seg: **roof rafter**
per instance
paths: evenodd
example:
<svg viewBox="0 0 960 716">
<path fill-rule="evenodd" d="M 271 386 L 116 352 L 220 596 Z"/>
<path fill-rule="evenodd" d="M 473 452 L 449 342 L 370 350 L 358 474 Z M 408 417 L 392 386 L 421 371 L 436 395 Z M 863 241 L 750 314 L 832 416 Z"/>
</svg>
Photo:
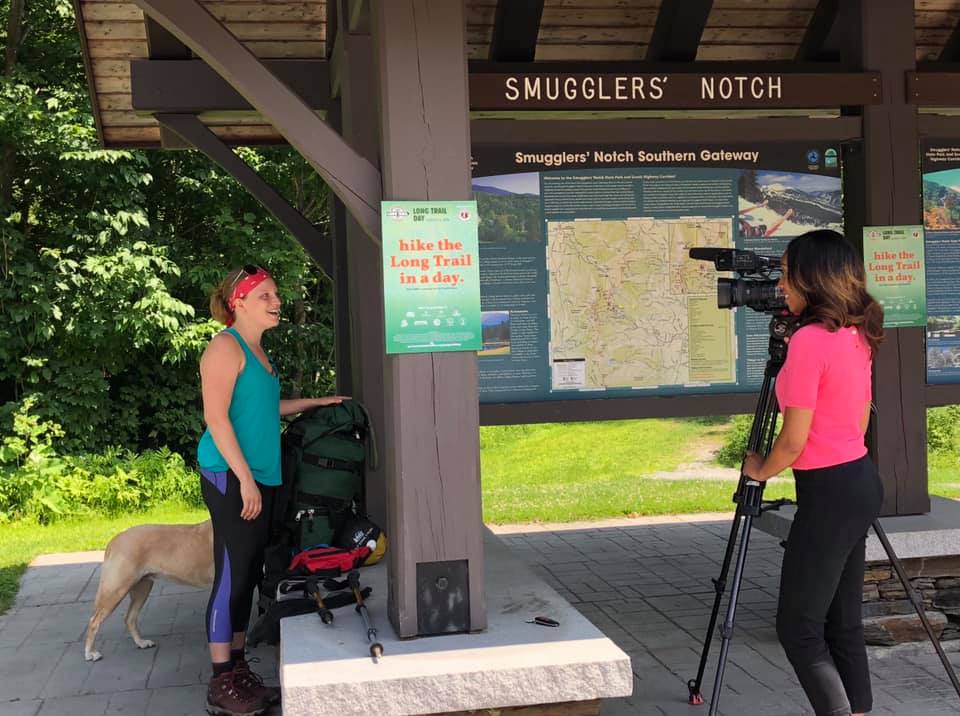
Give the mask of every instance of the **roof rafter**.
<svg viewBox="0 0 960 716">
<path fill-rule="evenodd" d="M 342 200 L 364 231 L 372 240 L 379 242 L 380 224 L 381 177 L 379 170 L 356 152 L 293 91 L 288 87 L 197 0 L 134 0 L 138 6 L 187 46 L 233 86 L 317 171 L 330 187 Z"/>
<path fill-rule="evenodd" d="M 840 0 L 819 0 L 806 29 L 804 36 L 797 50 L 795 57 L 796 61 L 833 60 L 839 59 L 839 52 L 831 48 L 831 41 L 835 36 L 840 7 Z"/>
<path fill-rule="evenodd" d="M 145 28 L 149 58 L 156 60 L 189 60 L 192 56 L 190 49 L 164 28 L 145 14 Z M 160 143 L 162 148 L 169 149 L 181 149 L 190 147 L 161 123 L 160 128 Z"/>
<path fill-rule="evenodd" d="M 534 60 L 541 19 L 545 0 L 499 0 L 496 8 L 494 25 L 488 58 L 492 61 L 529 62 Z"/>
<path fill-rule="evenodd" d="M 938 57 L 938 62 L 953 62 L 960 61 L 960 18 L 957 23 L 946 42 Z"/>
<path fill-rule="evenodd" d="M 703 32 L 713 5 L 713 0 L 686 0 L 679 2 L 664 0 L 660 6 L 646 55 L 646 61 L 665 61 L 692 62 L 696 57 Z"/>
</svg>

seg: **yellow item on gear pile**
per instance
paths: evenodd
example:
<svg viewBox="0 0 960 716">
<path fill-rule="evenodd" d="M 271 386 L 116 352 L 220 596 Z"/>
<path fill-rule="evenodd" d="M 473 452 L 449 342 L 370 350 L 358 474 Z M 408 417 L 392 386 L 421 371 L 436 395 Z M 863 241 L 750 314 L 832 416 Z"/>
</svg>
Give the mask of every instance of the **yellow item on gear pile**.
<svg viewBox="0 0 960 716">
<path fill-rule="evenodd" d="M 376 539 L 376 546 L 371 553 L 363 563 L 364 567 L 375 564 L 380 561 L 386 552 L 387 546 L 387 538 L 382 529 Z"/>
</svg>

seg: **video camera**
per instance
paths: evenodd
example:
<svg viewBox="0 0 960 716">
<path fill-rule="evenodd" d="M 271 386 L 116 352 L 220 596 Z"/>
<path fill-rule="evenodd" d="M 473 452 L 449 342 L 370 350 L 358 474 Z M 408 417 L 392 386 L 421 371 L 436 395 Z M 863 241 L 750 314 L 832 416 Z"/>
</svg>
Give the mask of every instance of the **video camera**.
<svg viewBox="0 0 960 716">
<path fill-rule="evenodd" d="M 763 313 L 778 314 L 787 309 L 783 294 L 778 285 L 779 277 L 774 277 L 773 273 L 780 274 L 780 257 L 763 256 L 751 251 L 744 250 L 700 247 L 689 249 L 689 257 L 697 260 L 712 261 L 718 271 L 732 271 L 738 274 L 737 278 L 717 278 L 717 294 L 718 308 L 729 309 L 744 306 Z"/>
</svg>

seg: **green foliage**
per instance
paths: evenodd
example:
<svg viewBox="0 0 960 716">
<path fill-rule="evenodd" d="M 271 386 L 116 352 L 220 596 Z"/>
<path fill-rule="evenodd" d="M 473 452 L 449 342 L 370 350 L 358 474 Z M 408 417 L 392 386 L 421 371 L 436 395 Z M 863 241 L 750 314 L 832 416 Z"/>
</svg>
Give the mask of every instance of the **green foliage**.
<svg viewBox="0 0 960 716">
<path fill-rule="evenodd" d="M 475 195 L 482 220 L 479 229 L 480 242 L 518 242 L 543 240 L 543 229 L 540 217 L 540 196 L 525 194 L 510 194 L 502 195 L 476 191 Z"/>
<path fill-rule="evenodd" d="M 109 449 L 102 453 L 81 456 L 49 457 L 8 470 L 0 469 L 0 522 L 23 520 L 46 524 L 68 517 L 95 514 L 110 516 L 140 511 L 172 501 L 196 506 L 200 504 L 199 478 L 196 472 L 186 466 L 182 457 L 165 448 L 137 454 L 123 449 Z"/>
<path fill-rule="evenodd" d="M 960 405 L 952 405 L 947 407 L 931 408 L 927 410 L 927 435 L 928 449 L 934 453 L 957 456 L 960 452 Z"/>
<path fill-rule="evenodd" d="M 55 423 L 63 432 L 51 437 L 61 455 L 93 451 L 107 455 L 115 445 L 131 450 L 169 448 L 191 456 L 202 430 L 197 363 L 206 342 L 221 327 L 208 318 L 208 294 L 232 267 L 257 262 L 275 274 L 285 304 L 283 323 L 264 338 L 281 371 L 286 395 L 325 394 L 333 389 L 332 291 L 329 283 L 301 248 L 243 188 L 196 152 L 106 151 L 99 146 L 89 104 L 72 4 L 64 0 L 39 0 L 28 4 L 15 61 L 0 69 L 0 415 L 29 414 L 38 426 Z M 288 147 L 267 150 L 237 149 L 238 153 L 321 229 L 327 226 L 327 192 L 317 174 Z M 0 38 L 7 31 L 10 4 L 0 0 Z M 0 434 L 7 452 L 26 448 Z"/>
<path fill-rule="evenodd" d="M 731 426 L 724 438 L 724 443 L 716 455 L 716 461 L 723 466 L 739 468 L 741 464 L 748 445 L 753 417 L 752 415 L 737 415 L 733 417 Z"/>
</svg>

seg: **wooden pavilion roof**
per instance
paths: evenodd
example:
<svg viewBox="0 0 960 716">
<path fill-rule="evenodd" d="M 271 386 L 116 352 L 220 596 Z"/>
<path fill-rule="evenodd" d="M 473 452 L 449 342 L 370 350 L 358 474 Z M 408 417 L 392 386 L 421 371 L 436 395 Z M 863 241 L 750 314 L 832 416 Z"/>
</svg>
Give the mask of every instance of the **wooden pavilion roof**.
<svg viewBox="0 0 960 716">
<path fill-rule="evenodd" d="M 189 58 L 190 52 L 164 43 L 164 32 L 145 19 L 143 11 L 133 3 L 113 0 L 75 0 L 95 116 L 102 143 L 107 147 L 160 147 L 162 130 L 152 115 L 132 109 L 131 60 Z M 661 11 L 661 0 L 545 0 L 535 46 L 534 61 L 641 61 L 647 59 Z M 824 0 L 717 0 L 706 4 L 693 2 L 709 9 L 695 48 L 695 61 L 793 61 L 799 52 Z M 202 4 L 259 58 L 274 60 L 321 60 L 329 57 L 328 8 L 325 0 L 199 0 Z M 917 61 L 940 60 L 946 45 L 954 45 L 960 11 L 960 0 L 915 0 Z M 251 111 L 199 115 L 206 125 L 226 142 L 232 145 L 282 143 L 284 138 L 258 114 Z M 467 0 L 468 57 L 472 60 L 490 60 L 499 0 Z"/>
</svg>

